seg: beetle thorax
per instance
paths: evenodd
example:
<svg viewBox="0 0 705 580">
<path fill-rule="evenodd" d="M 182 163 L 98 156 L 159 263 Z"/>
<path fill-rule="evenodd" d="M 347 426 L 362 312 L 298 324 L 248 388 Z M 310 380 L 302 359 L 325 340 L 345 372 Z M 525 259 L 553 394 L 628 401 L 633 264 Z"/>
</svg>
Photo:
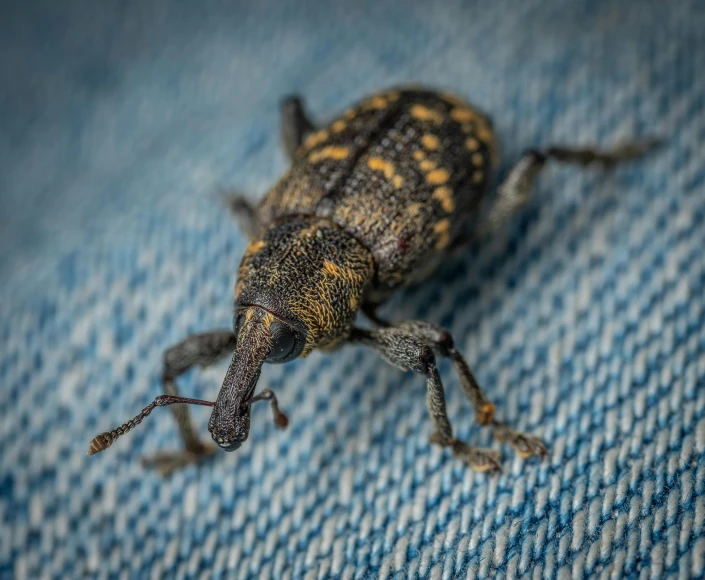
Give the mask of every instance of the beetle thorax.
<svg viewBox="0 0 705 580">
<path fill-rule="evenodd" d="M 301 355 L 305 356 L 315 348 L 333 348 L 348 337 L 365 291 L 374 274 L 374 263 L 370 252 L 351 236 L 330 221 L 312 217 L 298 217 L 278 222 L 268 229 L 260 240 L 250 242 L 240 265 L 236 290 L 236 305 L 256 305 L 269 310 L 278 317 L 305 333 L 306 343 Z"/>
</svg>

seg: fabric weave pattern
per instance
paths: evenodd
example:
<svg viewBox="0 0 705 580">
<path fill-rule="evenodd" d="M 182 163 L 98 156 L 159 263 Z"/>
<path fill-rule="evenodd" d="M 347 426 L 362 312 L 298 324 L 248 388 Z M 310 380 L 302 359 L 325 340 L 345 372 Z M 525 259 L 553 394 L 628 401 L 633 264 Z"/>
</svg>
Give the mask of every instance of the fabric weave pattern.
<svg viewBox="0 0 705 580">
<path fill-rule="evenodd" d="M 698 2 L 546 0 L 476 2 L 298 1 L 176 3 L 163 0 L 88 5 L 71 0 L 2 7 L 0 36 L 0 578 L 20 578 L 447 578 L 702 577 L 705 572 L 705 101 L 705 4 Z M 313 116 L 324 120 L 371 91 L 412 80 L 462 93 L 491 115 L 502 145 L 503 171 L 529 146 L 615 142 L 635 136 L 665 135 L 660 154 L 608 173 L 555 166 L 542 175 L 533 201 L 505 230 L 444 265 L 431 282 L 397 296 L 382 312 L 391 319 L 429 319 L 451 330 L 503 421 L 544 438 L 551 451 L 546 462 L 523 462 L 504 449 L 501 476 L 476 474 L 429 443 L 423 379 L 386 366 L 374 353 L 356 347 L 264 369 L 259 386 L 273 388 L 292 421 L 288 432 L 277 432 L 265 407 L 254 409 L 251 436 L 243 448 L 164 480 L 138 464 L 143 455 L 178 447 L 177 431 L 168 410 L 160 409 L 103 455 L 85 456 L 91 437 L 128 419 L 160 393 L 161 352 L 189 333 L 230 326 L 234 273 L 246 243 L 217 199 L 218 188 L 239 187 L 258 198 L 286 168 L 278 140 L 278 100 L 287 93 L 302 92 Z M 459 437 L 482 446 L 496 445 L 474 419 L 448 364 L 441 363 L 450 416 Z M 215 398 L 226 362 L 180 380 L 183 395 Z M 204 438 L 209 410 L 193 409 Z"/>
</svg>

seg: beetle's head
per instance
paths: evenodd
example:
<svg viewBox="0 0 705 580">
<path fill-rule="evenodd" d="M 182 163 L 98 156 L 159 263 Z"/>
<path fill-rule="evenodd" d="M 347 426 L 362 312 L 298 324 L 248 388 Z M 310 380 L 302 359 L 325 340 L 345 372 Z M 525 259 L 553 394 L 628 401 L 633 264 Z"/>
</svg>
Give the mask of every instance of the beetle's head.
<svg viewBox="0 0 705 580">
<path fill-rule="evenodd" d="M 263 362 L 284 362 L 298 356 L 306 341 L 300 330 L 283 321 L 267 310 L 257 306 L 237 307 L 234 321 L 237 338 L 235 352 L 217 399 L 208 425 L 213 439 L 222 449 L 233 451 L 239 448 L 248 437 L 250 425 L 250 405 L 260 373 Z"/>
<path fill-rule="evenodd" d="M 282 363 L 308 354 L 312 349 L 336 346 L 348 336 L 364 291 L 374 272 L 371 255 L 356 240 L 328 221 L 315 218 L 291 219 L 269 229 L 261 240 L 250 243 L 239 268 L 234 317 L 234 325 L 237 336 L 235 352 L 212 413 L 208 427 L 214 440 L 221 448 L 230 451 L 239 448 L 249 435 L 251 402 L 263 362 Z"/>
</svg>

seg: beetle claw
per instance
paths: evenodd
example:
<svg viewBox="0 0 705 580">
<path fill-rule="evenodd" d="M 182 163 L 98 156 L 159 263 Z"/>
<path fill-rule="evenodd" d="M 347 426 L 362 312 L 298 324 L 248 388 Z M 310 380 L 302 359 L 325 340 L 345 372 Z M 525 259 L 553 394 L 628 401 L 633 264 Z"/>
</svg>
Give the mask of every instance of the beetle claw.
<svg viewBox="0 0 705 580">
<path fill-rule="evenodd" d="M 485 449 L 470 446 L 463 442 L 456 440 L 452 446 L 454 456 L 462 460 L 475 470 L 481 472 L 497 473 L 501 471 L 501 465 L 499 461 L 499 451 L 492 449 Z"/>
</svg>

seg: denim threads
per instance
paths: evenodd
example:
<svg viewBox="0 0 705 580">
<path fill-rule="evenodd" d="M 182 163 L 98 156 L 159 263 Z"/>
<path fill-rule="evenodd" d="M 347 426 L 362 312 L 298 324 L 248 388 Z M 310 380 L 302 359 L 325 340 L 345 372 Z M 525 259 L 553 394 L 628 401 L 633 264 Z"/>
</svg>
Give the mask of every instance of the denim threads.
<svg viewBox="0 0 705 580">
<path fill-rule="evenodd" d="M 306 2 L 191 8 L 155 1 L 122 7 L 65 5 L 66 17 L 47 10 L 9 9 L 2 43 L 11 65 L 2 70 L 0 185 L 2 203 L 0 333 L 0 577 L 472 578 L 477 577 L 699 577 L 705 573 L 705 211 L 702 158 L 705 87 L 696 73 L 703 67 L 705 14 L 699 2 L 561 2 L 426 3 L 362 2 L 357 9 Z M 278 146 L 277 101 L 292 90 L 302 92 L 314 117 L 323 120 L 372 90 L 411 79 L 449 88 L 469 98 L 494 118 L 505 170 L 525 148 L 553 143 L 610 143 L 636 136 L 665 135 L 660 153 L 611 173 L 554 166 L 542 176 L 531 204 L 505 230 L 444 265 L 432 280 L 393 299 L 382 313 L 397 320 L 422 317 L 450 328 L 504 421 L 545 438 L 551 450 L 546 462 L 522 462 L 503 449 L 501 476 L 482 477 L 429 444 L 423 380 L 388 367 L 372 353 L 355 347 L 263 370 L 261 384 L 276 391 L 292 422 L 286 433 L 275 430 L 266 409 L 254 410 L 251 437 L 242 449 L 164 480 L 139 466 L 141 456 L 179 446 L 169 411 L 161 409 L 102 456 L 85 456 L 91 437 L 128 419 L 160 393 L 161 352 L 187 334 L 230 325 L 233 279 L 245 242 L 218 201 L 217 188 L 238 187 L 258 198 L 286 167 Z M 441 365 L 451 419 L 459 437 L 492 446 L 490 434 L 476 425 L 450 368 Z M 185 396 L 215 397 L 226 368 L 225 362 L 179 381 Z M 205 437 L 208 411 L 195 409 L 195 421 Z"/>
</svg>

